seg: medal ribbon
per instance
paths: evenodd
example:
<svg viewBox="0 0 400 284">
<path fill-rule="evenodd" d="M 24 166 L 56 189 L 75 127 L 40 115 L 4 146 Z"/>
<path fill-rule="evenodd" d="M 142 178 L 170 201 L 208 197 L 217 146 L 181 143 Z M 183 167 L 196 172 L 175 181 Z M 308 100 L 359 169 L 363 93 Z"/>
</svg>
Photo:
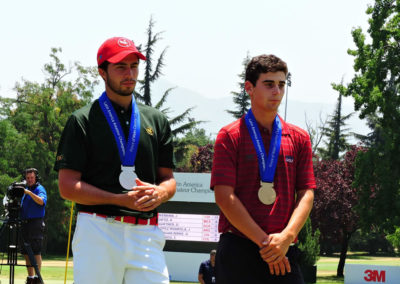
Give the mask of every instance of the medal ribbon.
<svg viewBox="0 0 400 284">
<path fill-rule="evenodd" d="M 265 148 L 262 139 L 256 120 L 253 114 L 251 108 L 246 115 L 245 118 L 246 125 L 255 148 L 258 160 L 260 175 L 262 181 L 271 183 L 273 182 L 278 159 L 281 142 L 282 131 L 282 127 L 281 122 L 277 114 L 274 120 L 272 134 L 269 150 L 268 157 L 266 154 Z"/>
<path fill-rule="evenodd" d="M 132 95 L 132 111 L 128 139 L 127 143 L 121 126 L 117 115 L 110 101 L 105 92 L 104 91 L 99 100 L 100 106 L 106 118 L 115 139 L 119 153 L 120 159 L 123 166 L 134 166 L 134 162 L 135 162 L 140 135 L 140 116 L 138 107 Z"/>
</svg>

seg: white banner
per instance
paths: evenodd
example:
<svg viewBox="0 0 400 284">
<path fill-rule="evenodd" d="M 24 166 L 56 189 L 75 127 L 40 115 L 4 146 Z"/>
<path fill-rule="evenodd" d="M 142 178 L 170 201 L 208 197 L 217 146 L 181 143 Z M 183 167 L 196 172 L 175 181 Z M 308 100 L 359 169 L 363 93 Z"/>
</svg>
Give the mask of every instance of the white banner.
<svg viewBox="0 0 400 284">
<path fill-rule="evenodd" d="M 344 283 L 347 284 L 384 283 L 392 284 L 396 283 L 400 283 L 400 266 L 385 266 L 373 265 L 351 264 L 345 264 L 345 279 Z"/>
<path fill-rule="evenodd" d="M 183 173 L 179 172 L 174 174 L 177 184 L 176 192 L 174 196 L 171 200 L 172 201 L 197 202 L 202 202 L 215 203 L 214 191 L 210 190 L 210 185 L 211 173 Z"/>
</svg>

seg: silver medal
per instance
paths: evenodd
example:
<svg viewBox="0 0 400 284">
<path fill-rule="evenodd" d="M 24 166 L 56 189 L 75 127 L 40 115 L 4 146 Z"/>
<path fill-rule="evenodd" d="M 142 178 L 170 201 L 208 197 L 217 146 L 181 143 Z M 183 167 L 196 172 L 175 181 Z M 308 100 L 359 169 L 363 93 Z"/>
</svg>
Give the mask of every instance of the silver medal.
<svg viewBox="0 0 400 284">
<path fill-rule="evenodd" d="M 132 190 L 133 187 L 137 186 L 135 179 L 137 178 L 137 175 L 135 173 L 135 168 L 133 167 L 122 166 L 121 168 L 122 172 L 121 172 L 119 177 L 119 181 L 122 187 L 129 190 Z"/>
<path fill-rule="evenodd" d="M 274 186 L 273 183 L 263 182 L 261 182 L 261 186 L 258 192 L 258 196 L 260 201 L 265 204 L 268 205 L 270 205 L 274 203 L 276 198 L 276 193 L 273 187 Z"/>
</svg>

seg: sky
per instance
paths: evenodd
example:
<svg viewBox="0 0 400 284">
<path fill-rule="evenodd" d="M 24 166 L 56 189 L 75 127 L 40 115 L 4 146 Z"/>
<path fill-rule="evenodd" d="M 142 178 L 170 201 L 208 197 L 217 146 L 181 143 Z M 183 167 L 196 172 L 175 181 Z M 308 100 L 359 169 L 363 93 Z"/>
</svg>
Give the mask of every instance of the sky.
<svg viewBox="0 0 400 284">
<path fill-rule="evenodd" d="M 115 36 L 124 36 L 131 39 L 137 44 L 145 44 L 150 16 L 155 20 L 154 32 L 163 32 L 162 37 L 156 48 L 156 56 L 167 46 L 163 79 L 176 86 L 189 89 L 209 98 L 218 98 L 230 96 L 232 91 L 238 91 L 239 75 L 243 69 L 242 61 L 247 55 L 274 54 L 286 61 L 292 76 L 292 86 L 289 90 L 289 100 L 318 103 L 334 103 L 337 99 L 337 92 L 332 89 L 331 83 L 349 82 L 353 75 L 353 57 L 347 54 L 347 48 L 355 48 L 350 31 L 356 27 L 361 27 L 365 33 L 368 27 L 368 17 L 365 13 L 368 4 L 372 4 L 372 0 L 330 0 L 281 0 L 277 1 L 261 0 L 231 1 L 221 0 L 156 0 L 152 1 L 120 0 L 70 0 L 66 1 L 50 0 L 13 0 L 0 3 L 0 50 L 2 64 L 0 80 L 0 97 L 15 97 L 14 84 L 23 78 L 30 81 L 43 82 L 43 65 L 51 60 L 49 56 L 52 47 L 61 47 L 63 51 L 60 57 L 66 64 L 78 61 L 85 66 L 95 66 L 97 50 L 106 39 Z M 345 103 L 352 104 L 352 98 L 347 98 Z"/>
</svg>

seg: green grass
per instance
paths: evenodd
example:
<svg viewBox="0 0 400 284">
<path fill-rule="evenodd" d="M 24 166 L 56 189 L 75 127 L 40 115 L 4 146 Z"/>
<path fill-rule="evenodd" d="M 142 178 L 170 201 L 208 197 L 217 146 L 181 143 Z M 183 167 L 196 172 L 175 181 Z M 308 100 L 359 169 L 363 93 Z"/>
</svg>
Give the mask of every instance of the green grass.
<svg viewBox="0 0 400 284">
<path fill-rule="evenodd" d="M 48 280 L 62 280 L 64 279 L 65 271 L 65 267 L 45 266 L 43 266 L 41 270 L 41 274 L 43 279 Z M 27 275 L 27 271 L 25 267 L 21 266 L 16 266 L 15 268 L 15 272 L 14 279 L 25 279 Z M 3 266 L 3 267 L 1 271 L 0 280 L 8 280 L 9 278 L 9 266 Z M 69 267 L 67 274 L 67 280 L 73 281 L 73 269 Z M 1 284 L 7 282 L 0 282 Z"/>
<path fill-rule="evenodd" d="M 317 279 L 317 283 L 332 284 L 340 284 L 344 283 L 344 279 L 343 278 L 339 278 L 335 276 L 318 276 Z"/>
<path fill-rule="evenodd" d="M 65 261 L 64 257 L 44 256 L 44 262 L 41 273 L 44 280 L 46 280 L 46 284 L 59 284 L 64 283 Z M 317 264 L 317 283 L 328 284 L 343 284 L 345 279 L 336 277 L 336 273 L 339 257 L 335 255 L 332 257 L 321 257 Z M 400 256 L 370 256 L 364 253 L 349 253 L 345 263 L 381 265 L 393 265 L 400 266 Z M 16 284 L 23 283 L 23 281 L 26 277 L 26 268 L 23 266 L 15 266 L 15 275 L 14 279 Z M 0 275 L 0 284 L 8 283 L 9 273 L 9 266 L 3 264 Z M 67 283 L 70 284 L 73 282 L 73 267 L 68 267 Z M 179 284 L 192 283 L 194 282 L 172 282 L 170 283 Z M 19 259 L 19 264 L 24 264 L 23 260 Z M 6 262 L 5 258 L 2 263 Z"/>
<path fill-rule="evenodd" d="M 339 255 L 335 255 L 332 257 L 321 257 L 317 264 L 317 283 L 332 284 L 340 284 L 344 283 L 344 279 L 341 277 L 336 277 L 336 273 L 339 260 Z M 348 254 L 346 259 L 346 263 L 360 264 L 379 265 L 400 266 L 400 256 L 371 256 L 365 253 L 361 252 L 352 252 Z"/>
</svg>

